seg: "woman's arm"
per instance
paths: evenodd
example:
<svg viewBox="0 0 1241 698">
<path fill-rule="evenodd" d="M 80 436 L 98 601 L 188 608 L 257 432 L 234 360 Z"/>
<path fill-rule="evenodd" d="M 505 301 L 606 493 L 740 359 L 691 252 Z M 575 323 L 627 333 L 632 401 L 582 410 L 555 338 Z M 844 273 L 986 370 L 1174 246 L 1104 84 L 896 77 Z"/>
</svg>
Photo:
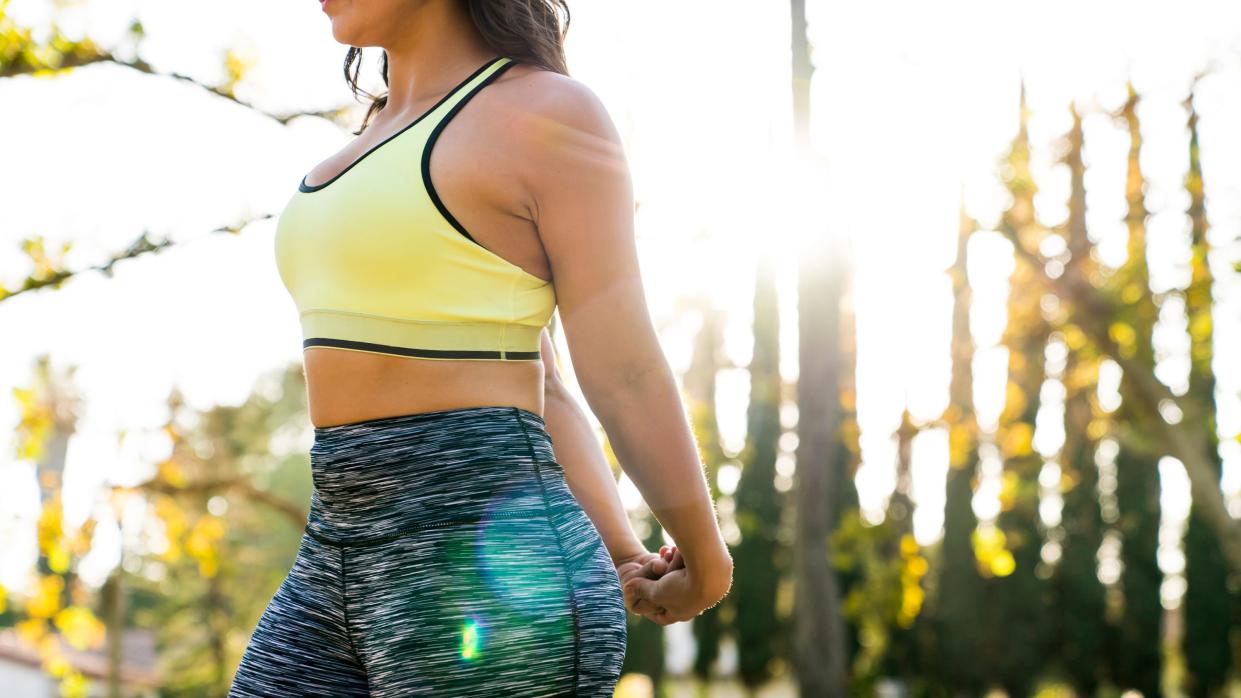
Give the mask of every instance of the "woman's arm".
<svg viewBox="0 0 1241 698">
<path fill-rule="evenodd" d="M 698 452 L 676 381 L 660 347 L 645 299 L 634 235 L 634 197 L 622 142 L 603 104 L 585 85 L 557 73 L 542 71 L 530 74 L 531 89 L 510 125 L 521 133 L 516 152 L 530 209 L 552 269 L 560 315 L 576 374 L 588 404 L 603 425 L 620 462 L 660 522 L 676 542 L 686 569 L 665 575 L 659 583 L 675 575 L 676 593 L 663 604 L 681 620 L 686 609 L 697 608 L 689 617 L 719 601 L 731 586 L 732 562 L 718 526 Z"/>
<path fill-rule="evenodd" d="M 545 370 L 544 422 L 552 440 L 557 461 L 562 465 L 570 489 L 599 532 L 615 566 L 640 557 L 647 551 L 630 526 L 629 519 L 619 496 L 615 480 L 592 427 L 577 401 L 568 391 L 561 378 L 556 366 L 554 348 L 546 328 L 541 335 L 541 352 Z"/>
</svg>

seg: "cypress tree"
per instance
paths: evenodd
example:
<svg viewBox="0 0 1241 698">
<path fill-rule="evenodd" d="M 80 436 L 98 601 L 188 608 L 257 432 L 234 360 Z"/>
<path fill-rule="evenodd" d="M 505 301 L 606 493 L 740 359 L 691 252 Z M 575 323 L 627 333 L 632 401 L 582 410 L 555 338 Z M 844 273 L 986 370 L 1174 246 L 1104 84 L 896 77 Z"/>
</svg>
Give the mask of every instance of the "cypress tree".
<svg viewBox="0 0 1241 698">
<path fill-rule="evenodd" d="M 955 261 L 948 271 L 953 291 L 949 403 L 940 419 L 948 431 L 949 455 L 942 541 L 938 545 L 936 572 L 928 580 L 928 607 L 934 639 L 926 663 L 936 680 L 955 695 L 980 695 L 984 688 L 984 672 L 981 612 L 983 580 L 978 570 L 972 539 L 978 523 L 972 504 L 979 466 L 979 429 L 974 408 L 972 370 L 975 347 L 970 331 L 972 292 L 967 274 L 969 241 L 979 225 L 967 216 L 962 205 Z"/>
<path fill-rule="evenodd" d="M 1121 561 L 1123 566 L 1121 581 L 1124 605 L 1117 629 L 1116 645 L 1112 653 L 1116 683 L 1123 689 L 1136 689 L 1146 696 L 1160 695 L 1162 627 L 1161 574 L 1157 561 L 1160 514 L 1158 461 L 1162 454 L 1159 442 L 1133 426 L 1150 422 L 1153 407 L 1136 400 L 1123 400 L 1115 415 L 1114 428 L 1120 447 L 1116 458 L 1118 529 L 1122 537 Z M 1130 137 L 1125 191 L 1128 207 L 1125 220 L 1129 232 L 1127 260 L 1110 282 L 1127 304 L 1110 329 L 1121 350 L 1153 371 L 1154 359 L 1151 341 L 1158 310 L 1151 296 L 1146 253 L 1144 179 L 1140 166 L 1141 134 L 1136 109 L 1139 98 L 1129 83 L 1129 96 L 1116 117 L 1127 127 Z"/>
<path fill-rule="evenodd" d="M 1228 581 L 1228 571 L 1218 537 L 1199 514 L 1199 506 L 1192 504 L 1184 540 L 1187 590 L 1183 600 L 1185 631 L 1182 644 L 1189 673 L 1189 692 L 1196 697 L 1212 696 L 1224 686 L 1231 665 L 1230 628 L 1229 618 L 1232 602 Z M 1198 142 L 1198 118 L 1192 90 L 1184 104 L 1188 112 L 1189 144 L 1189 167 L 1184 184 L 1190 197 L 1189 215 L 1191 226 L 1191 281 L 1184 293 L 1189 330 L 1191 363 L 1187 398 L 1201 403 L 1208 422 L 1204 427 L 1215 476 L 1220 477 L 1222 469 L 1216 420 L 1213 329 L 1213 276 L 1208 263 L 1210 247 L 1206 237 L 1209 226 L 1206 214 L 1203 175 Z"/>
<path fill-rule="evenodd" d="M 1061 449 L 1063 504 L 1060 528 L 1062 552 L 1052 580 L 1054 590 L 1056 654 L 1067 679 L 1079 696 L 1094 696 L 1104 676 L 1098 659 L 1105 654 L 1107 641 L 1105 589 L 1098 575 L 1097 557 L 1103 536 L 1103 522 L 1098 493 L 1098 471 L 1095 458 L 1102 421 L 1097 416 L 1093 396 L 1097 389 L 1100 358 L 1092 349 L 1080 329 L 1069 325 L 1060 337 L 1068 349 L 1061 380 L 1065 390 L 1065 439 Z M 1091 265 L 1091 244 L 1087 236 L 1084 178 L 1082 120 L 1075 106 L 1071 105 L 1073 125 L 1067 138 L 1065 162 L 1070 172 L 1069 216 L 1065 232 L 1067 246 L 1074 264 Z"/>
<path fill-rule="evenodd" d="M 854 294 L 854 263 L 839 264 L 842 291 L 840 309 L 840 369 L 838 379 L 840 400 L 839 411 L 839 429 L 836 440 L 837 452 L 835 462 L 840 466 L 831 474 L 836 478 L 829 495 L 834 497 L 828 504 L 828 510 L 841 512 L 832 534 L 845 523 L 860 520 L 860 504 L 855 481 L 856 472 L 861 462 L 860 429 L 857 412 L 857 389 L 856 376 L 858 349 L 856 338 L 856 318 Z M 845 666 L 850 666 L 861 650 L 860 630 L 858 624 L 845 616 Z M 859 569 L 848 570 L 833 566 L 841 598 L 845 599 L 862 581 Z"/>
<path fill-rule="evenodd" d="M 1047 588 L 1041 555 L 1043 540 L 1039 514 L 1040 494 L 1039 475 L 1045 460 L 1034 448 L 1034 434 L 1042 387 L 1046 377 L 1045 352 L 1051 330 L 1043 315 L 1042 288 L 1031 265 L 1017 265 L 1011 278 L 1007 324 L 1001 342 L 1008 350 L 1008 367 L 1005 399 L 995 438 L 1004 465 L 996 529 L 1001 543 L 990 565 L 996 602 L 996 616 L 990 628 L 992 644 L 998 651 L 996 671 L 1000 682 L 1009 696 L 1028 696 L 1047 662 L 1048 623 Z M 1021 93 L 1019 130 L 1006 159 L 1004 182 L 1012 197 L 1012 204 L 1002 215 L 1000 226 L 1011 239 L 1035 241 L 1045 233 L 1034 217 L 1034 198 L 1037 188 L 1029 169 L 1030 153 L 1027 126 L 1028 112 L 1023 84 Z"/>
<path fill-rule="evenodd" d="M 741 541 L 730 547 L 736 570 L 733 589 L 723 602 L 732 608 L 739 658 L 739 678 L 752 691 L 771 677 L 775 660 L 789 658 L 787 639 L 790 618 L 779 612 L 777 594 L 781 580 L 790 568 L 789 549 L 780 539 L 781 515 L 785 508 L 785 497 L 775 488 L 776 464 L 781 427 L 782 381 L 779 368 L 779 316 L 775 280 L 770 259 L 764 255 L 758 263 L 753 306 L 753 352 L 749 368 L 750 382 L 746 440 L 739 458 L 742 468 L 735 496 L 735 514 Z"/>
</svg>

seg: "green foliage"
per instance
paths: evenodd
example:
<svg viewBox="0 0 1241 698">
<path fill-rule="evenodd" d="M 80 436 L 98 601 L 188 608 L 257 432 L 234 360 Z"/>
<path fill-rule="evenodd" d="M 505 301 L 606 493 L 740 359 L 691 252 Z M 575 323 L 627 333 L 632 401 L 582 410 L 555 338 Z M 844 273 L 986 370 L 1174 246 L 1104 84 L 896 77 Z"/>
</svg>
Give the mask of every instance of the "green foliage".
<svg viewBox="0 0 1241 698">
<path fill-rule="evenodd" d="M 1158 458 L 1133 453 L 1123 448 L 1117 458 L 1117 482 L 1116 497 L 1119 514 L 1117 525 L 1123 539 L 1121 557 L 1123 568 L 1121 581 L 1124 603 L 1123 612 L 1117 627 L 1116 641 L 1110 654 L 1114 668 L 1114 679 L 1119 687 L 1137 690 L 1148 696 L 1160 695 L 1162 658 L 1161 643 L 1163 610 L 1160 595 L 1162 575 L 1157 563 L 1158 531 L 1160 516 Z"/>
<path fill-rule="evenodd" d="M 170 400 L 170 417 L 164 430 L 173 441 L 172 456 L 157 465 L 155 477 L 136 488 L 150 500 L 152 536 L 163 543 L 151 550 L 130 553 L 124 582 L 135 598 L 130 621 L 156 633 L 166 684 L 160 688 L 167 695 L 208 695 L 225 691 L 253 626 L 291 566 L 301 538 L 312 486 L 308 457 L 302 448 L 278 455 L 272 452 L 273 439 L 293 439 L 296 429 L 305 429 L 305 388 L 301 366 L 291 366 L 279 374 L 262 377 L 260 386 L 241 405 L 216 407 L 201 412 L 187 407 L 176 393 Z"/>
<path fill-rule="evenodd" d="M 787 637 L 790 624 L 780 582 L 790 568 L 789 549 L 780 536 L 782 514 L 785 509 L 786 497 L 775 488 L 778 445 L 782 430 L 779 415 L 782 383 L 779 371 L 778 317 L 774 279 L 770 267 L 764 264 L 760 268 L 756 283 L 754 307 L 754 350 L 750 368 L 750 400 L 747 410 L 746 442 L 739 457 L 742 469 L 735 496 L 735 517 L 741 540 L 731 547 L 735 571 L 733 588 L 724 603 L 731 609 L 739 653 L 739 675 L 745 685 L 753 689 L 770 679 L 777 661 L 789 657 Z"/>
<path fill-rule="evenodd" d="M 913 536 L 888 518 L 878 525 L 868 525 L 855 508 L 845 514 L 831 540 L 832 566 L 838 571 L 856 574 L 858 581 L 843 599 L 843 614 L 859 628 L 861 648 L 852 665 L 854 680 L 866 684 L 881 676 L 911 675 L 914 667 L 892 655 L 895 637 L 910 630 L 922 609 L 924 594 L 921 582 L 928 570 L 928 563 Z"/>
<path fill-rule="evenodd" d="M 973 480 L 977 468 L 976 459 L 971 458 L 964 467 L 950 467 L 947 478 L 944 533 L 940 548 L 940 564 L 936 581 L 937 591 L 933 599 L 934 608 L 936 647 L 934 665 L 943 683 L 956 693 L 981 694 L 986 682 L 984 615 L 987 609 L 982 576 L 979 571 L 973 544 L 977 521 L 971 503 L 974 491 Z"/>
<path fill-rule="evenodd" d="M 1032 446 L 1042 386 L 1047 377 L 1045 352 L 1051 330 L 1038 299 L 1042 292 L 1029 265 L 1017 265 L 1012 277 L 1007 307 L 1008 321 L 1001 341 L 1008 351 L 1008 377 L 1003 408 L 995 437 L 1003 463 L 999 513 L 990 540 L 996 542 L 991 562 L 982 571 L 996 575 L 987 583 L 994 593 L 994 614 L 989 616 L 987 645 L 993 656 L 995 677 L 1010 696 L 1029 696 L 1049 660 L 1049 605 L 1041 552 L 1044 540 L 1039 511 L 1040 493 L 1039 475 L 1045 460 Z M 1047 232 L 1035 220 L 1034 198 L 1038 190 L 1030 170 L 1030 154 L 1023 86 L 1020 127 L 1007 158 L 1005 184 L 1012 196 L 1012 204 L 1002 215 L 1001 226 L 1009 231 L 1008 235 L 1024 244 L 1039 244 Z"/>
<path fill-rule="evenodd" d="M 1239 599 L 1236 590 L 1230 588 L 1228 568 L 1219 537 L 1201 517 L 1201 502 L 1192 505 L 1184 539 L 1186 591 L 1183 601 L 1185 629 L 1182 646 L 1188 672 L 1186 689 L 1194 698 L 1218 694 L 1223 687 L 1233 663 L 1231 635 L 1234 622 L 1228 622 Z M 1197 114 L 1192 93 L 1186 101 L 1190 134 L 1189 167 L 1184 184 L 1191 201 L 1188 211 L 1191 224 L 1191 275 L 1185 298 L 1191 362 L 1187 399 L 1195 400 L 1206 407 L 1202 412 L 1210 417 L 1205 427 L 1214 478 L 1222 475 L 1217 422 L 1214 411 L 1216 384 L 1213 368 L 1214 350 L 1214 279 L 1208 261 L 1210 246 L 1206 236 L 1208 230 L 1202 169 L 1198 144 Z"/>
</svg>

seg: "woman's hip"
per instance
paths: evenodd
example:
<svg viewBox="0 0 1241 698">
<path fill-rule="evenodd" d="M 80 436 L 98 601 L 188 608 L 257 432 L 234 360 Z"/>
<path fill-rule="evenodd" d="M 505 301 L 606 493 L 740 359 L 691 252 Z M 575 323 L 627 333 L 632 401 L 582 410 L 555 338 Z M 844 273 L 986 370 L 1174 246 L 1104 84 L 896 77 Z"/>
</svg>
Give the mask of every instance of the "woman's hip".
<svg viewBox="0 0 1241 698">
<path fill-rule="evenodd" d="M 324 543 L 349 544 L 382 541 L 419 528 L 507 518 L 529 518 L 549 515 L 547 488 L 558 489 L 565 485 L 563 469 L 555 462 L 550 438 L 539 415 L 517 407 L 486 406 L 395 416 L 314 429 L 316 439 L 309 453 L 314 486 L 307 532 Z"/>
<path fill-rule="evenodd" d="M 524 681 L 559 681 L 574 695 L 609 695 L 625 653 L 627 616 L 615 568 L 596 528 L 572 494 L 541 417 L 517 407 L 475 407 L 386 418 L 317 429 L 310 457 L 315 487 L 306 535 L 317 543 L 338 564 L 344 621 L 361 663 L 375 686 L 424 681 L 440 690 L 477 681 L 497 682 L 523 696 Z"/>
</svg>

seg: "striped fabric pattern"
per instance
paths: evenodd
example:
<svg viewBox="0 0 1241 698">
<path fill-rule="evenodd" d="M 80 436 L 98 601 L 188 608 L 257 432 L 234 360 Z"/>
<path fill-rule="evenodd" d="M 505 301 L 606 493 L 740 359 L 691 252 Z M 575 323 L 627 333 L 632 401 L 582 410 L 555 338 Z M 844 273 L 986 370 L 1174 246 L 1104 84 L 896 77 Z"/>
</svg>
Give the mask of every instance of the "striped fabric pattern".
<svg viewBox="0 0 1241 698">
<path fill-rule="evenodd" d="M 290 572 L 270 600 L 246 648 L 228 695 L 232 698 L 255 696 L 423 696 L 541 698 L 612 696 L 626 651 L 626 611 L 614 566 L 598 532 L 569 489 L 541 416 L 514 406 L 486 406 L 402 415 L 316 429 L 310 455 L 314 485 L 309 520 Z"/>
</svg>

